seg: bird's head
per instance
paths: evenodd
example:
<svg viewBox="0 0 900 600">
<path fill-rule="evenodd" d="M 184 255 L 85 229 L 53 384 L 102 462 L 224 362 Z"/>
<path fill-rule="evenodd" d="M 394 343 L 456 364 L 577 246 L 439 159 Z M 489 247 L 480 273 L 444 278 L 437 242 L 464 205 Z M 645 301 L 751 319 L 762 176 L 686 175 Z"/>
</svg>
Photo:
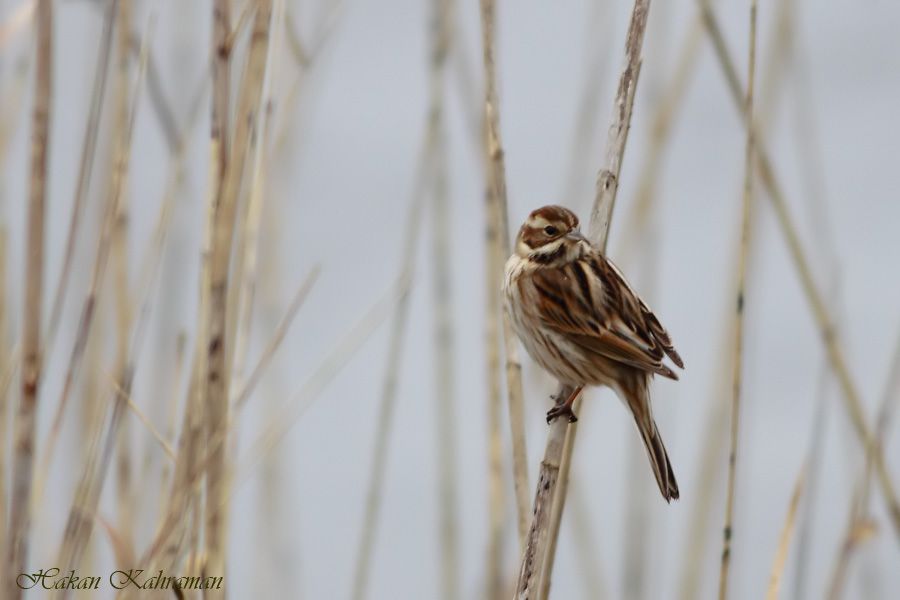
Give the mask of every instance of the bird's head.
<svg viewBox="0 0 900 600">
<path fill-rule="evenodd" d="M 542 264 L 551 264 L 568 261 L 573 253 L 580 253 L 579 248 L 582 242 L 587 243 L 586 238 L 579 232 L 579 221 L 576 215 L 568 209 L 557 205 L 548 205 L 532 211 L 520 229 L 516 241 L 516 253 L 523 258 L 527 258 Z"/>
</svg>

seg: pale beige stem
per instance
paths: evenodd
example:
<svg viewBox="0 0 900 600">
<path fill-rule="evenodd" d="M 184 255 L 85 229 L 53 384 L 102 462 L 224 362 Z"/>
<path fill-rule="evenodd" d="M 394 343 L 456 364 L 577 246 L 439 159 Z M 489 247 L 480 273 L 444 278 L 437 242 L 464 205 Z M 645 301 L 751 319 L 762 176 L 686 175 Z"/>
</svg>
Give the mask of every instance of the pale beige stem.
<svg viewBox="0 0 900 600">
<path fill-rule="evenodd" d="M 564 506 L 572 453 L 577 433 L 577 424 L 570 424 L 564 419 L 556 419 L 551 425 L 539 476 L 538 490 L 535 497 L 534 514 L 517 586 L 517 599 L 522 600 L 529 598 L 546 598 L 550 591 L 554 556 L 546 552 L 548 547 L 555 547 Z M 591 213 L 588 237 L 595 246 L 605 251 L 631 119 L 632 111 L 641 63 L 641 53 L 650 5 L 649 0 L 635 0 L 625 41 L 625 57 L 615 96 L 605 160 L 598 174 L 596 193 Z M 561 384 L 557 396 L 568 392 Z M 575 404 L 576 413 L 582 403 L 580 397 Z"/>
<path fill-rule="evenodd" d="M 510 239 L 505 164 L 499 121 L 499 107 L 497 92 L 494 42 L 495 38 L 495 0 L 481 0 L 483 59 L 486 83 L 485 89 L 484 118 L 486 133 L 484 142 L 488 169 L 488 192 L 492 202 L 496 204 L 495 217 L 497 221 L 498 252 L 508 255 L 511 247 Z M 502 309 L 502 327 L 506 362 L 506 377 L 512 444 L 512 461 L 520 548 L 524 546 L 527 533 L 528 513 L 528 479 L 523 390 L 517 342 L 508 313 Z M 503 274 L 498 268 L 496 282 Z"/>
<path fill-rule="evenodd" d="M 402 295 L 394 309 L 383 386 L 380 395 L 372 464 L 367 487 L 363 524 L 355 562 L 351 599 L 362 600 L 369 591 L 368 581 L 371 569 L 371 562 L 378 530 L 378 517 L 382 501 L 383 484 L 387 465 L 388 446 L 393 426 L 404 340 L 408 326 L 409 295 Z M 401 276 L 409 278 L 413 273 L 419 239 L 427 185 L 432 175 L 436 137 L 434 128 L 429 126 L 422 141 L 419 162 L 414 176 L 402 250 Z"/>
<path fill-rule="evenodd" d="M 798 473 L 781 533 L 773 564 L 766 596 L 766 600 L 778 600 L 782 580 L 796 519 L 801 497 L 804 489 L 806 468 L 804 464 Z"/>
<path fill-rule="evenodd" d="M 96 155 L 96 147 L 112 51 L 113 30 L 120 0 L 111 0 L 108 4 L 104 20 L 104 27 L 98 53 L 88 119 L 84 134 L 78 177 L 75 189 L 71 215 L 62 258 L 63 262 L 55 290 L 45 341 L 46 355 L 51 355 L 64 305 L 76 246 L 94 160 Z"/>
<path fill-rule="evenodd" d="M 445 109 L 447 59 L 451 42 L 452 0 L 432 0 L 430 19 L 430 33 L 429 120 L 435 139 L 432 190 L 432 254 L 433 258 L 432 281 L 434 306 L 433 333 L 435 366 L 436 430 L 435 438 L 437 459 L 440 581 L 439 595 L 444 600 L 454 600 L 459 597 L 460 569 L 459 527 L 457 483 L 457 446 L 455 364 L 456 343 L 453 313 L 451 221 L 448 173 L 448 145 Z"/>
<path fill-rule="evenodd" d="M 745 102 L 746 126 L 746 136 L 740 246 L 737 268 L 738 279 L 736 294 L 732 373 L 732 399 L 730 421 L 730 445 L 728 459 L 728 471 L 726 495 L 725 518 L 718 593 L 719 600 L 725 600 L 728 595 L 731 549 L 733 533 L 736 473 L 743 369 L 743 335 L 745 316 L 746 265 L 749 247 L 753 191 L 752 187 L 755 155 L 754 149 L 755 139 L 753 123 L 753 107 L 755 83 L 756 57 L 757 7 L 756 0 L 751 0 L 748 78 L 748 84 Z"/>
<path fill-rule="evenodd" d="M 883 455 L 866 420 L 861 398 L 852 377 L 838 339 L 831 313 L 814 280 L 807 255 L 800 241 L 796 227 L 788 210 L 784 193 L 759 133 L 755 132 L 755 149 L 758 174 L 772 204 L 780 230 L 786 241 L 802 287 L 819 330 L 829 361 L 837 376 L 848 414 L 858 439 L 866 452 L 873 451 L 873 465 L 896 533 L 900 538 L 900 503 Z M 742 101 L 742 87 L 716 17 L 707 0 L 699 0 L 703 10 L 704 22 L 733 99 L 741 112 L 742 116 L 746 118 Z"/>
<path fill-rule="evenodd" d="M 229 419 L 229 392 L 230 370 L 227 360 L 228 352 L 226 345 L 229 338 L 227 304 L 232 244 L 235 226 L 235 217 L 251 140 L 258 132 L 262 93 L 266 73 L 273 0 L 258 0 L 245 68 L 239 90 L 233 139 L 223 145 L 228 149 L 228 156 L 214 205 L 210 267 L 209 310 L 206 335 L 205 350 L 208 354 L 204 380 L 208 447 L 214 448 L 207 473 L 205 539 L 206 573 L 225 576 L 226 532 L 227 509 L 219 510 L 219 506 L 228 495 L 227 444 L 212 445 L 212 441 L 227 430 Z M 210 597 L 222 597 L 222 590 L 214 590 Z M 220 94 L 214 94 L 214 105 L 221 101 Z M 220 139 L 224 139 L 225 132 L 220 130 Z M 220 161 L 222 155 L 213 155 Z"/>
<path fill-rule="evenodd" d="M 63 539 L 59 552 L 58 562 L 61 571 L 78 568 L 85 548 L 91 535 L 99 501 L 110 463 L 114 453 L 114 448 L 124 412 L 127 407 L 126 396 L 116 391 L 114 398 L 110 421 L 105 433 L 98 427 L 69 511 Z M 123 138 L 115 156 L 116 160 L 112 170 L 109 205 L 112 209 L 112 214 L 116 214 L 128 180 L 133 136 L 147 61 L 147 52 L 153 20 L 152 16 L 147 31 L 143 37 L 141 59 L 124 126 Z M 126 358 L 117 376 L 123 390 L 130 392 L 134 374 L 134 364 Z M 64 599 L 70 597 L 71 589 L 55 590 L 56 596 Z M 141 338 L 139 325 L 138 331 L 132 339 L 133 343 Z M 133 349 L 126 349 L 126 353 L 132 356 L 137 352 Z M 149 301 L 149 291 L 144 301 Z"/>
<path fill-rule="evenodd" d="M 120 0 L 116 21 L 116 75 L 114 81 L 112 143 L 113 150 L 110 189 L 117 185 L 122 188 L 115 211 L 112 235 L 113 286 L 116 315 L 116 348 L 115 373 L 125 373 L 128 357 L 129 336 L 133 319 L 128 277 L 129 269 L 128 237 L 129 229 L 129 190 L 127 174 L 121 175 L 122 181 L 116 183 L 118 158 L 128 151 L 127 146 L 130 142 L 128 135 L 129 105 L 129 54 L 132 11 L 131 0 Z M 134 506 L 131 493 L 132 481 L 132 460 L 130 423 L 128 419 L 123 419 L 120 425 L 116 451 L 116 486 L 118 535 L 129 550 L 133 549 Z M 125 381 L 116 381 L 117 385 L 122 386 Z"/>
<path fill-rule="evenodd" d="M 8 473 L 7 456 L 7 445 L 9 421 L 8 414 L 9 382 L 13 376 L 12 354 L 8 338 L 9 308 L 7 304 L 7 287 L 8 233 L 5 224 L 0 224 L 0 439 L 4 440 L 0 444 L 0 557 L 6 557 L 6 519 L 8 500 L 8 492 L 6 482 Z M 6 190 L 0 190 L 1 195 Z"/>
<path fill-rule="evenodd" d="M 28 563 L 31 522 L 31 503 L 38 400 L 42 374 L 41 313 L 43 302 L 45 212 L 49 148 L 50 112 L 53 90 L 53 25 L 54 17 L 52 0 L 38 0 L 36 11 L 37 28 L 36 37 L 36 66 L 31 138 L 31 160 L 26 232 L 25 277 L 23 304 L 21 395 L 14 420 L 13 442 L 12 489 L 7 540 L 4 586 L 8 599 L 22 598 L 22 589 L 15 584 L 17 574 L 25 571 Z"/>
</svg>

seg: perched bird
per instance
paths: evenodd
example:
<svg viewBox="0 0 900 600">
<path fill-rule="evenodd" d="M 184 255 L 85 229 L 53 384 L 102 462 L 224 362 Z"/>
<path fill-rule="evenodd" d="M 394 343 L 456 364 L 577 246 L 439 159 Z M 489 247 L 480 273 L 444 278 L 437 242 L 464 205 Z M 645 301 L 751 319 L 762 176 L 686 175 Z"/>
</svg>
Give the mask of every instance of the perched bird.
<svg viewBox="0 0 900 600">
<path fill-rule="evenodd" d="M 519 230 L 514 252 L 506 263 L 503 290 L 507 310 L 517 334 L 531 357 L 570 391 L 567 397 L 556 397 L 556 404 L 547 414 L 548 423 L 562 415 L 575 422 L 572 404 L 584 386 L 608 386 L 614 390 L 631 411 L 646 448 L 660 491 L 667 502 L 680 496 L 669 458 L 652 415 L 649 386 L 653 373 L 677 380 L 677 375 L 663 363 L 664 355 L 680 368 L 684 366 L 666 331 L 649 308 L 631 287 L 616 266 L 580 233 L 578 217 L 565 207 L 550 205 L 534 210 Z"/>
</svg>

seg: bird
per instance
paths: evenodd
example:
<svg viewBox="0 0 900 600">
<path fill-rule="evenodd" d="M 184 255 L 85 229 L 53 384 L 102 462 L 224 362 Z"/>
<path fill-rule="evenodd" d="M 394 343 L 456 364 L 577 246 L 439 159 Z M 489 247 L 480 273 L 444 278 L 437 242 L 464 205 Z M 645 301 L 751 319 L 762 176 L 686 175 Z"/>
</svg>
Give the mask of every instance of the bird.
<svg viewBox="0 0 900 600">
<path fill-rule="evenodd" d="M 519 230 L 513 252 L 506 263 L 502 288 L 505 307 L 514 330 L 532 359 L 563 385 L 562 392 L 555 397 L 556 404 L 547 414 L 548 424 L 558 417 L 567 417 L 571 423 L 577 420 L 571 406 L 586 385 L 610 387 L 630 410 L 642 439 L 660 491 L 666 502 L 679 498 L 679 490 L 668 454 L 652 414 L 649 387 L 654 374 L 677 381 L 678 375 L 663 362 L 666 356 L 681 370 L 685 367 L 666 330 L 648 306 L 634 290 L 617 267 L 580 232 L 578 218 L 570 209 L 556 205 L 548 205 L 532 211 Z"/>
</svg>

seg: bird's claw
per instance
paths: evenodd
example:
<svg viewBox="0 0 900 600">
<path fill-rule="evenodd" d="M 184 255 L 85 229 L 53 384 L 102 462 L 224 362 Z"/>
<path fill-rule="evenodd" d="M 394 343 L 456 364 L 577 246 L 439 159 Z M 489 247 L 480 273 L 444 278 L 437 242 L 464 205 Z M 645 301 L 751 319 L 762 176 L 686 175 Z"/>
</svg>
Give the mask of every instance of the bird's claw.
<svg viewBox="0 0 900 600">
<path fill-rule="evenodd" d="M 561 404 L 558 404 L 549 410 L 546 415 L 546 419 L 548 424 L 552 423 L 557 418 L 563 416 L 568 417 L 568 422 L 573 423 L 579 421 L 573 410 L 571 405 L 564 403 Z"/>
</svg>

